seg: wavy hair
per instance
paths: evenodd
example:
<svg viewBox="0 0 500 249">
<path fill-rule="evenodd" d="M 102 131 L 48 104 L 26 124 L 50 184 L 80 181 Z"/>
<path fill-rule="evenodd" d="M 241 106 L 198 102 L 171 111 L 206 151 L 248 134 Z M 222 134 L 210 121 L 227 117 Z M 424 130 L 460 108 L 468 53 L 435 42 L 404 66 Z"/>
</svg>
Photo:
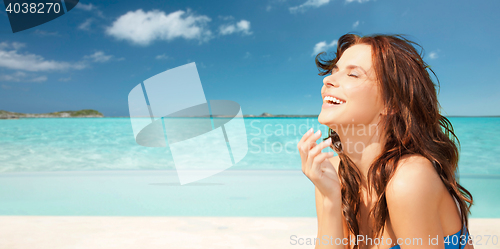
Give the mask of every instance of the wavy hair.
<svg viewBox="0 0 500 249">
<path fill-rule="evenodd" d="M 468 229 L 468 217 L 473 200 L 471 193 L 458 183 L 456 177 L 458 171 L 459 149 L 460 144 L 450 121 L 439 113 L 440 106 L 437 98 L 436 85 L 431 78 L 429 71 L 437 78 L 434 72 L 422 59 L 422 47 L 416 43 L 400 35 L 383 35 L 379 34 L 363 37 L 353 34 L 346 34 L 339 38 L 336 53 L 334 59 L 323 59 L 324 52 L 317 55 L 315 61 L 321 76 L 329 74 L 346 49 L 357 44 L 366 44 L 371 46 L 372 52 L 372 60 L 378 83 L 381 87 L 384 106 L 389 109 L 388 114 L 383 116 L 381 123 L 384 128 L 383 138 L 385 142 L 381 153 L 370 166 L 367 177 L 368 188 L 370 192 L 374 190 L 378 196 L 374 206 L 370 210 L 370 215 L 374 220 L 374 236 L 379 237 L 384 230 L 386 221 L 389 215 L 385 196 L 387 184 L 392 177 L 401 158 L 406 155 L 418 154 L 434 162 L 434 167 L 448 191 L 457 201 L 460 208 L 461 224 Z M 350 232 L 356 236 L 359 235 L 358 215 L 360 203 L 360 195 L 361 173 L 351 159 L 343 152 L 340 138 L 337 133 L 329 128 L 329 136 L 323 140 L 332 139 L 332 147 L 339 155 L 340 161 L 338 173 L 341 184 L 342 202 L 342 210 Z M 416 47 L 421 48 L 421 54 L 417 51 Z M 357 249 L 358 245 L 353 246 Z"/>
</svg>

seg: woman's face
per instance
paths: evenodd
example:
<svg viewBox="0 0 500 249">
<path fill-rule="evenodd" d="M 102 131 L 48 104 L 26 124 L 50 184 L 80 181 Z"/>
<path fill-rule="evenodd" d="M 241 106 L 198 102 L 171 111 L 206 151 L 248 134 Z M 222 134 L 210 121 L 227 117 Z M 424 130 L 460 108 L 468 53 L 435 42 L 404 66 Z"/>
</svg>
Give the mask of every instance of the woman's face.
<svg viewBox="0 0 500 249">
<path fill-rule="evenodd" d="M 349 124 L 359 124 L 366 125 L 378 123 L 379 118 L 383 111 L 384 107 L 380 89 L 372 63 L 372 53 L 370 45 L 360 44 L 351 46 L 351 47 L 345 50 L 330 74 L 324 78 L 321 92 L 323 99 L 322 109 L 318 119 L 320 123 L 328 126 L 334 129 L 342 128 L 347 129 Z"/>
</svg>

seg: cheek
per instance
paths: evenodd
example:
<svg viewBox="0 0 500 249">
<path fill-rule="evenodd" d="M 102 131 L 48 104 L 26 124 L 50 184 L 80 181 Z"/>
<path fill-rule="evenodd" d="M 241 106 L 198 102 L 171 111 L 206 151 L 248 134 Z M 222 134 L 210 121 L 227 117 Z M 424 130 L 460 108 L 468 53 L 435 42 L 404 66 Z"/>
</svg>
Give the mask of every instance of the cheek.
<svg viewBox="0 0 500 249">
<path fill-rule="evenodd" d="M 346 94 L 349 100 L 351 100 L 352 107 L 364 112 L 366 115 L 370 115 L 370 113 L 377 114 L 381 111 L 382 101 L 377 87 L 372 84 L 364 84 L 350 88 L 346 88 Z"/>
</svg>

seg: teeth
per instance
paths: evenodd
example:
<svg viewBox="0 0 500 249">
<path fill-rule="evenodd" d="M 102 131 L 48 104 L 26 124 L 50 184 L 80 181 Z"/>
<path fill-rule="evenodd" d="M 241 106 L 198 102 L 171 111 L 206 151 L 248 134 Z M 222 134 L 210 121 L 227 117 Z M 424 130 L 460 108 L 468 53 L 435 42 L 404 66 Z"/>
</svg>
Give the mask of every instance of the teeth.
<svg viewBox="0 0 500 249">
<path fill-rule="evenodd" d="M 338 99 L 334 97 L 329 96 L 325 96 L 324 101 L 331 101 L 338 104 L 342 104 L 345 103 L 345 102 Z"/>
</svg>

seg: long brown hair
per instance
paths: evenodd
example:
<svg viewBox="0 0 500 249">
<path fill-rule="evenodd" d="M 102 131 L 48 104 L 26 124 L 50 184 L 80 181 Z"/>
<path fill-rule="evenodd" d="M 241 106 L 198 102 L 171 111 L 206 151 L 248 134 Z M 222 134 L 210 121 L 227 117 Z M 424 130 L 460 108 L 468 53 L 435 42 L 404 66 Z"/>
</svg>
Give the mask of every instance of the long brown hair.
<svg viewBox="0 0 500 249">
<path fill-rule="evenodd" d="M 419 45 L 400 35 L 384 35 L 360 36 L 353 34 L 346 34 L 339 38 L 336 53 L 334 59 L 322 59 L 324 52 L 316 56 L 316 64 L 322 76 L 329 74 L 346 49 L 357 44 L 366 44 L 372 47 L 372 60 L 378 81 L 381 86 L 384 104 L 388 110 L 388 114 L 383 116 L 381 123 L 384 130 L 383 137 L 385 141 L 382 153 L 377 157 L 370 167 L 367 177 L 368 189 L 376 192 L 378 198 L 369 213 L 374 219 L 374 235 L 378 238 L 383 231 L 389 214 L 385 196 L 387 184 L 393 175 L 400 159 L 406 155 L 417 154 L 425 157 L 434 163 L 434 167 L 448 191 L 457 201 L 460 208 L 461 221 L 462 227 L 468 228 L 468 217 L 473 200 L 472 195 L 456 181 L 458 171 L 459 149 L 459 141 L 449 120 L 440 114 L 436 90 L 436 85 L 430 76 L 429 71 L 437 78 L 432 70 L 423 60 L 421 55 L 416 49 Z M 329 128 L 329 138 L 333 140 L 332 147 L 339 155 L 340 161 L 338 172 L 341 184 L 342 201 L 343 213 L 349 229 L 356 237 L 359 233 L 358 214 L 360 203 L 360 187 L 361 173 L 349 157 L 343 153 L 340 138 L 336 132 Z"/>
</svg>

